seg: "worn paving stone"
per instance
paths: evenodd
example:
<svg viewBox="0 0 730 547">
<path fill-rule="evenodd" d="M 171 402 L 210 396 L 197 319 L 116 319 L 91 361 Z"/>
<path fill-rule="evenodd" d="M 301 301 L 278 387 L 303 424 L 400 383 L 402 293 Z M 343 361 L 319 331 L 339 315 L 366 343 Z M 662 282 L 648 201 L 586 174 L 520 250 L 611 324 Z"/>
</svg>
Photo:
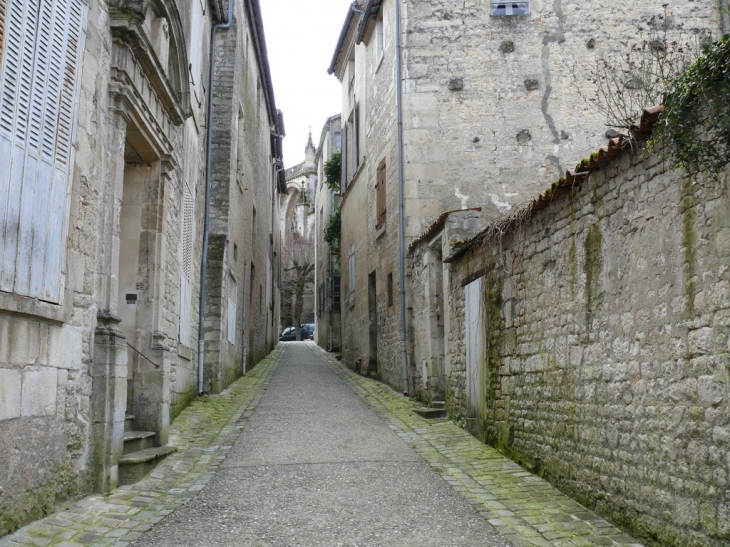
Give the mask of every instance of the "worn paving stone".
<svg viewBox="0 0 730 547">
<path fill-rule="evenodd" d="M 212 466 L 213 458 L 222 453 L 222 446 L 231 446 L 243 428 L 237 424 L 244 412 L 253 413 L 280 356 L 281 348 L 277 348 L 244 377 L 240 379 L 219 395 L 199 398 L 181 413 L 170 427 L 170 444 L 178 447 L 178 451 L 167 458 L 147 477 L 137 484 L 118 488 L 108 496 L 95 495 L 82 499 L 62 511 L 38 521 L 0 539 L 0 547 L 36 546 L 47 547 L 106 547 L 110 546 L 125 547 L 141 535 L 140 527 L 153 526 L 161 519 L 192 499 L 190 488 L 201 489 L 210 480 L 211 474 L 205 475 Z M 194 479 L 186 472 L 193 469 L 197 472 Z M 169 493 L 176 488 L 181 489 L 179 493 Z M 188 488 L 180 487 L 185 482 Z"/>
<path fill-rule="evenodd" d="M 333 369 L 363 400 L 389 423 L 392 429 L 409 439 L 412 447 L 432 468 L 457 490 L 464 492 L 467 500 L 516 547 L 523 545 L 531 546 L 558 547 L 565 545 L 605 545 L 613 547 L 643 547 L 638 541 L 563 494 L 542 479 L 533 475 L 492 448 L 482 443 L 452 422 L 445 419 L 429 421 L 412 411 L 420 405 L 395 392 L 385 385 L 350 371 L 332 356 L 316 348 Z M 490 494 L 489 498 L 473 495 L 486 491 Z M 510 516 L 502 515 L 505 510 L 510 512 Z M 540 516 L 536 523 L 534 516 Z"/>
<path fill-rule="evenodd" d="M 108 496 L 91 496 L 1 539 L 0 547 L 34 545 L 58 547 L 140 547 L 158 545 L 238 545 L 242 546 L 325 545 L 435 545 L 540 547 L 641 547 L 635 540 L 445 419 L 429 421 L 411 412 L 416 404 L 377 382 L 352 373 L 331 356 L 310 343 L 287 346 L 305 352 L 289 366 L 296 373 L 279 394 L 272 390 L 271 406 L 256 414 L 273 378 L 287 368 L 281 346 L 251 372 L 220 395 L 198 399 L 179 416 L 171 427 L 171 444 L 180 448 L 139 484 L 119 488 Z M 208 534 L 202 539 L 169 536 L 179 519 L 196 512 L 210 523 L 221 524 L 223 535 L 213 542 Z M 303 363 L 318 369 L 323 389 L 334 394 L 333 400 L 319 395 L 295 406 L 285 404 L 303 390 Z M 409 483 L 388 502 L 397 507 L 411 507 L 430 497 L 440 501 L 424 515 L 410 510 L 398 521 L 398 511 L 384 510 L 381 483 L 391 484 Z M 308 425 L 320 418 L 317 411 L 335 415 L 344 427 L 321 426 L 306 434 Z M 348 405 L 354 404 L 346 391 L 358 394 L 362 407 L 348 414 Z M 426 532 L 418 531 L 435 515 L 445 518 Z M 423 467 L 435 476 L 419 485 L 411 478 L 423 474 Z M 244 487 L 253 497 L 232 499 L 232 491 Z M 284 501 L 271 494 L 276 488 L 287 493 Z M 322 376 L 321 364 L 325 362 L 330 374 Z M 306 530 L 311 541 L 297 541 Z M 229 521 L 218 523 L 222 509 Z M 364 421 L 366 430 L 357 433 L 357 425 Z M 240 527 L 231 525 L 234 514 Z M 353 459 L 353 449 L 363 451 Z M 464 504 L 473 512 L 464 514 Z"/>
</svg>

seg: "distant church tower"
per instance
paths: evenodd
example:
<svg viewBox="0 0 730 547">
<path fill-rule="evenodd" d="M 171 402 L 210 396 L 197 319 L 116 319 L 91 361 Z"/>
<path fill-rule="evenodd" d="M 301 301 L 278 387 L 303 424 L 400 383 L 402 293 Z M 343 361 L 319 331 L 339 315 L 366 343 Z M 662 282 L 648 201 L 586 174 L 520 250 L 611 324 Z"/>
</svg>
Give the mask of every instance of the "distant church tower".
<svg viewBox="0 0 730 547">
<path fill-rule="evenodd" d="M 294 234 L 307 239 L 312 238 L 314 226 L 315 196 L 317 179 L 316 162 L 316 149 L 313 141 L 311 127 L 305 149 L 305 161 L 286 170 L 286 180 L 289 194 L 281 197 L 282 201 L 281 214 L 281 232 L 284 236 L 285 240 Z"/>
</svg>

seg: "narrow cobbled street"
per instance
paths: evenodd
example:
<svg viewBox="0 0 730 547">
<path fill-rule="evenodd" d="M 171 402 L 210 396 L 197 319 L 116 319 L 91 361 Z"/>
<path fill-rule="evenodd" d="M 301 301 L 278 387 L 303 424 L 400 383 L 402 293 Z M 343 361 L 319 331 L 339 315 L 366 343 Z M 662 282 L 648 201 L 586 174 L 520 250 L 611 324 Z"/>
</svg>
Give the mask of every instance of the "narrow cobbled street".
<svg viewBox="0 0 730 547">
<path fill-rule="evenodd" d="M 0 547 L 27 545 L 74 547 L 89 545 L 124 547 L 171 546 L 541 546 L 638 545 L 633 539 L 447 421 L 428 421 L 411 412 L 416 404 L 377 382 L 354 374 L 311 342 L 281 343 L 275 352 L 220 396 L 205 398 L 193 404 L 174 422 L 171 443 L 180 449 L 137 485 L 121 487 L 109 496 L 89 498 L 0 540 Z"/>
</svg>

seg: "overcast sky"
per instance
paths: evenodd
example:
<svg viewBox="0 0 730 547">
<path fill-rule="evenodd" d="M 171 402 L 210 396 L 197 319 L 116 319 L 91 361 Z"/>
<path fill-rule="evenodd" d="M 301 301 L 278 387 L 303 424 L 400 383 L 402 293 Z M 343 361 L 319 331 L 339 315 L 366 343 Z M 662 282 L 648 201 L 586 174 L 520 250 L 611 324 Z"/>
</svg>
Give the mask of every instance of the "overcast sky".
<svg viewBox="0 0 730 547">
<path fill-rule="evenodd" d="M 277 107 L 283 111 L 286 130 L 284 142 L 284 161 L 287 168 L 302 162 L 310 125 L 316 148 L 324 122 L 327 118 L 339 113 L 341 107 L 340 84 L 336 77 L 327 73 L 351 0 L 260 0 Z"/>
</svg>

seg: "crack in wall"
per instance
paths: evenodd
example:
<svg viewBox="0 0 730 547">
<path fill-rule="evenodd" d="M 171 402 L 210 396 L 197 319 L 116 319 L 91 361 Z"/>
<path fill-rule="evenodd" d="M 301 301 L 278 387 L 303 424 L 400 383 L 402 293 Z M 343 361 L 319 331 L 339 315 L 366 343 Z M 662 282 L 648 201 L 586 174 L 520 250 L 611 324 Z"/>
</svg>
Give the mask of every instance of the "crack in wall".
<svg viewBox="0 0 730 547">
<path fill-rule="evenodd" d="M 564 15 L 562 9 L 562 0 L 555 0 L 553 7 L 555 13 L 558 18 L 558 24 L 557 29 L 553 32 L 545 35 L 543 39 L 542 61 L 543 75 L 545 82 L 545 92 L 541 101 L 541 111 L 553 137 L 553 143 L 558 146 L 561 141 L 560 135 L 551 116 L 548 111 L 550 97 L 552 93 L 552 82 L 549 62 L 550 50 L 550 44 L 555 43 L 561 44 L 565 42 L 564 25 Z M 546 157 L 554 165 L 558 171 L 559 175 L 563 173 L 563 169 L 557 156 L 551 154 Z"/>
</svg>

